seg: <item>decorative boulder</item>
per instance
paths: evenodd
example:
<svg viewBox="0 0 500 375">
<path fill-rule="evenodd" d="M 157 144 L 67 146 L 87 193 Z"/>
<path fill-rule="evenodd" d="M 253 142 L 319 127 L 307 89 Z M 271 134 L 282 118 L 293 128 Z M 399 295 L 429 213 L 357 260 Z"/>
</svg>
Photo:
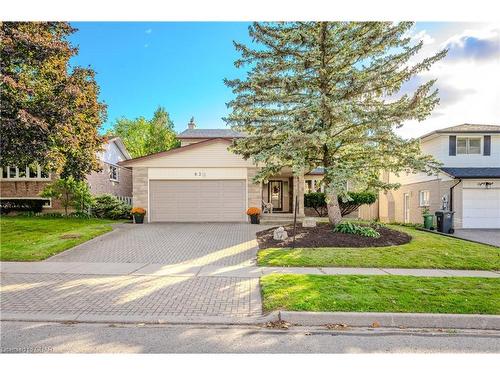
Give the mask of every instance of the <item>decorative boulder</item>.
<svg viewBox="0 0 500 375">
<path fill-rule="evenodd" d="M 273 231 L 273 239 L 276 240 L 280 241 L 285 240 L 288 238 L 288 234 L 287 233 L 283 227 L 280 227 Z"/>
<path fill-rule="evenodd" d="M 312 217 L 305 217 L 302 222 L 302 226 L 305 227 L 309 228 L 312 227 L 316 227 L 316 219 Z"/>
</svg>

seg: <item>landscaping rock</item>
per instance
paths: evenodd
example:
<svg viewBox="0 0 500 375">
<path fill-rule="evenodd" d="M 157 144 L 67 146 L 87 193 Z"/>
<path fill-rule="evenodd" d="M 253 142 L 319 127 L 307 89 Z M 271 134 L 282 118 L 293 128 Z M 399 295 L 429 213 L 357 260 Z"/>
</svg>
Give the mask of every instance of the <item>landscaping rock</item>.
<svg viewBox="0 0 500 375">
<path fill-rule="evenodd" d="M 279 227 L 273 231 L 273 239 L 278 241 L 282 241 L 287 239 L 288 237 L 288 235 L 284 228 L 285 227 Z"/>
<path fill-rule="evenodd" d="M 303 227 L 311 228 L 312 227 L 316 227 L 316 219 L 312 217 L 307 217 L 303 219 L 302 224 Z"/>
</svg>

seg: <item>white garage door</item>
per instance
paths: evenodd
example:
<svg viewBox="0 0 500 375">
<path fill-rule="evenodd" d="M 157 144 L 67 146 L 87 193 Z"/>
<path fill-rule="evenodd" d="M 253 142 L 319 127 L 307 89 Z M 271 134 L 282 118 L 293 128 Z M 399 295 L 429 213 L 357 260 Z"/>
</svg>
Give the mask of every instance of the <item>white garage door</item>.
<svg viewBox="0 0 500 375">
<path fill-rule="evenodd" d="M 149 186 L 150 208 L 150 221 L 155 222 L 215 222 L 246 221 L 246 187 L 245 180 L 150 180 Z"/>
<path fill-rule="evenodd" d="M 500 189 L 463 189 L 463 228 L 500 228 Z"/>
</svg>

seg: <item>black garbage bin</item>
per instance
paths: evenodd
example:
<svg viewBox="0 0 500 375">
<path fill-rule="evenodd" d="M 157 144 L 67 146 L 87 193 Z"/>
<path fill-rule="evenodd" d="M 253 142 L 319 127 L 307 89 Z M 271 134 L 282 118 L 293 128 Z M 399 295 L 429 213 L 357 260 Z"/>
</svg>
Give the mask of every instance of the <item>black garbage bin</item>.
<svg viewBox="0 0 500 375">
<path fill-rule="evenodd" d="M 436 220 L 437 224 L 437 231 L 442 232 L 440 233 L 454 234 L 453 221 L 454 212 L 445 210 L 435 211 Z"/>
</svg>

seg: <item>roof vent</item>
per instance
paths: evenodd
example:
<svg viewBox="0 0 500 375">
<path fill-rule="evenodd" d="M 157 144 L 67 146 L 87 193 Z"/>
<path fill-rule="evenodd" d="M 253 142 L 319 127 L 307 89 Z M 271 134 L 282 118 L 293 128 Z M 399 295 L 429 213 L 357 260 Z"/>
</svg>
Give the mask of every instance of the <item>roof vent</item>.
<svg viewBox="0 0 500 375">
<path fill-rule="evenodd" d="M 192 129 L 191 130 L 196 128 L 196 125 L 194 121 L 194 117 L 193 116 L 190 120 L 190 122 L 188 124 L 188 129 Z"/>
</svg>

